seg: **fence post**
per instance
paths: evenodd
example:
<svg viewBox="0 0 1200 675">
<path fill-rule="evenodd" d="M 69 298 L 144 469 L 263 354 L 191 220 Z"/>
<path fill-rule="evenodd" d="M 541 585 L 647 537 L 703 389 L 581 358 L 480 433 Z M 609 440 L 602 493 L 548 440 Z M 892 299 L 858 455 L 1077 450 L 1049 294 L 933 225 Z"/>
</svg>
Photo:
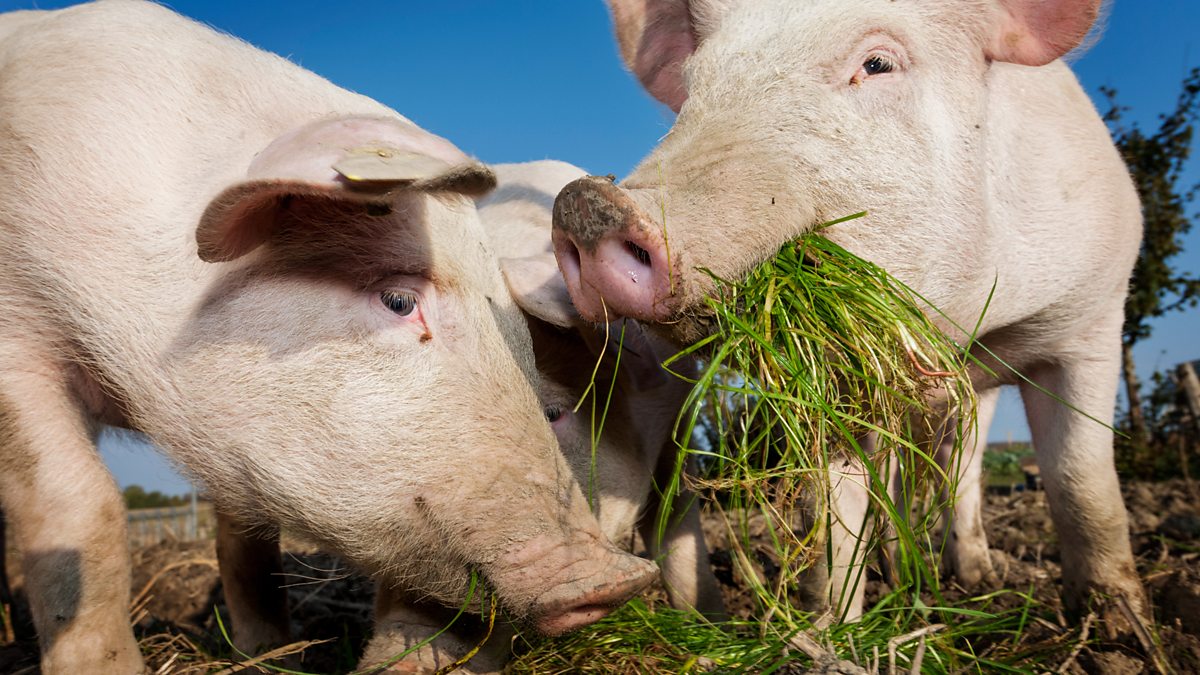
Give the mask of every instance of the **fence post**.
<svg viewBox="0 0 1200 675">
<path fill-rule="evenodd" d="M 1200 381 L 1190 361 L 1179 364 L 1176 370 L 1177 380 L 1185 393 L 1193 424 L 1200 432 Z"/>
<path fill-rule="evenodd" d="M 1191 362 L 1182 362 L 1176 369 L 1176 381 L 1184 393 L 1192 424 L 1193 438 L 1200 438 L 1200 381 Z M 1186 484 L 1193 497 L 1196 498 L 1196 488 L 1191 479 L 1187 457 L 1189 449 L 1186 437 L 1180 437 L 1179 444 L 1181 467 Z"/>
<path fill-rule="evenodd" d="M 198 537 L 198 517 L 197 494 L 194 485 L 190 494 L 190 507 L 188 527 L 188 540 L 195 541 Z"/>
</svg>

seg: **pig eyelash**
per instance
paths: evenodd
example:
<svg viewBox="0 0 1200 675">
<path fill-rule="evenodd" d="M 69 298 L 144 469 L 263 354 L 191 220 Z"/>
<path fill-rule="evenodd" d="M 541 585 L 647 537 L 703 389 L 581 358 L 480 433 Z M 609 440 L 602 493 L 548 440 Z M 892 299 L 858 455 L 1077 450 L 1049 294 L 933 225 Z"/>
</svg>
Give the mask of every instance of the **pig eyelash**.
<svg viewBox="0 0 1200 675">
<path fill-rule="evenodd" d="M 382 291 L 380 294 L 380 299 L 384 306 L 397 315 L 404 317 L 412 315 L 417 309 L 418 301 L 416 294 L 392 291 Z"/>
<path fill-rule="evenodd" d="M 549 422 L 553 424 L 562 418 L 565 413 L 564 409 L 560 406 L 554 405 L 549 405 L 544 408 L 544 415 Z"/>
<path fill-rule="evenodd" d="M 850 84 L 855 86 L 860 85 L 867 79 L 873 77 L 887 74 L 896 71 L 898 67 L 896 60 L 884 54 L 876 53 L 871 53 L 863 62 L 859 69 L 851 79 Z"/>
<path fill-rule="evenodd" d="M 863 69 L 869 76 L 892 72 L 895 67 L 891 61 L 880 55 L 875 54 L 869 57 L 863 64 Z"/>
</svg>

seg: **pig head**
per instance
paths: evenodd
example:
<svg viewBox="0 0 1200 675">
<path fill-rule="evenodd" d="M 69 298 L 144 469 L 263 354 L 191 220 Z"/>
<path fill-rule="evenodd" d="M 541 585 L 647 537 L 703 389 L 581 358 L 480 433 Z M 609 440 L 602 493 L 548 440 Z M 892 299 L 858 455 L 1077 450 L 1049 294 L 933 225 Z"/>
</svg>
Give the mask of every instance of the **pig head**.
<svg viewBox="0 0 1200 675">
<path fill-rule="evenodd" d="M 584 321 L 572 306 L 550 246 L 551 206 L 560 188 L 585 172 L 562 162 L 540 161 L 523 164 L 493 165 L 499 188 L 479 200 L 480 217 L 487 227 L 512 296 L 527 316 L 539 377 L 538 394 L 564 456 L 607 537 L 632 549 L 635 532 L 640 532 L 650 557 L 658 562 L 671 605 L 680 609 L 695 609 L 714 619 L 725 616 L 720 590 L 709 564 L 695 495 L 685 489 L 669 506 L 666 529 L 659 533 L 660 490 L 676 471 L 675 421 L 691 388 L 684 380 L 666 372 L 660 364 L 675 350 L 631 321 L 605 326 Z M 365 667 L 390 659 L 438 633 L 438 639 L 405 658 L 406 667 L 439 668 L 454 662 L 479 645 L 487 631 L 477 617 L 460 618 L 450 631 L 442 632 L 454 613 L 394 589 L 382 588 L 377 598 L 375 634 L 360 664 Z M 470 672 L 498 672 L 510 656 L 512 627 L 501 624 L 465 667 Z M 694 365 L 686 358 L 672 365 L 677 372 L 689 374 Z"/>
<path fill-rule="evenodd" d="M 1144 595 L 1135 576 L 1111 452 L 1111 430 L 1093 419 L 1111 420 L 1118 368 L 1123 305 L 1129 274 L 1139 246 L 1141 217 L 1135 191 L 1102 121 L 1060 56 L 1080 43 L 1098 14 L 1100 0 L 867 1 L 848 4 L 835 0 L 610 0 L 621 55 L 649 92 L 678 113 L 671 131 L 622 183 L 586 176 L 564 187 L 554 208 L 554 248 L 575 306 L 591 321 L 628 317 L 660 324 L 660 332 L 687 343 L 711 331 L 704 298 L 712 291 L 711 275 L 737 280 L 787 242 L 824 222 L 864 210 L 867 216 L 823 230 L 822 235 L 883 266 L 940 310 L 934 321 L 961 340 L 978 324 L 972 380 L 981 396 L 1003 383 L 1020 383 L 1058 534 L 1064 538 L 1065 595 L 1070 610 L 1081 610 L 1090 591 L 1125 596 L 1144 613 Z M 979 533 L 971 549 L 987 551 Z"/>
</svg>

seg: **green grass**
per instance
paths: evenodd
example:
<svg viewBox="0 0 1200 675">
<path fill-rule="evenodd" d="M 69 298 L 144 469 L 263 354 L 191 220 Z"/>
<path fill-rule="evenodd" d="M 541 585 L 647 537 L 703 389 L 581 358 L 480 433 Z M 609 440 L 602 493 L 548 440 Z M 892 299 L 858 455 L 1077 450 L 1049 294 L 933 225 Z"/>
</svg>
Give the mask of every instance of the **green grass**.
<svg viewBox="0 0 1200 675">
<path fill-rule="evenodd" d="M 765 673 L 798 672 L 814 665 L 817 660 L 833 659 L 850 661 L 871 672 L 910 672 L 915 664 L 922 673 L 993 673 L 1042 671 L 1062 661 L 1079 636 L 1073 631 L 1064 631 L 1052 625 L 1053 613 L 1027 596 L 1012 591 L 975 598 L 957 608 L 924 609 L 931 620 L 919 625 L 907 618 L 911 610 L 900 592 L 886 597 L 859 621 L 818 629 L 811 626 L 789 629 L 774 621 L 740 620 L 712 625 L 693 614 L 635 600 L 604 620 L 561 639 L 521 639 L 516 646 L 521 655 L 506 672 L 524 675 L 655 673 Z M 943 618 L 943 623 L 932 622 L 934 615 Z"/>
<path fill-rule="evenodd" d="M 715 333 L 676 356 L 698 355 L 704 365 L 677 425 L 679 447 L 674 480 L 661 488 L 663 505 L 686 488 L 700 494 L 725 520 L 736 583 L 753 596 L 750 618 L 716 626 L 697 616 L 637 601 L 597 625 L 562 639 L 525 643 L 531 651 L 516 662 L 513 673 L 778 672 L 790 663 L 804 665 L 825 654 L 885 669 L 890 661 L 907 671 L 915 659 L 926 672 L 1000 672 L 1038 661 L 1038 655 L 1018 650 L 1036 605 L 1025 597 L 1016 609 L 993 610 L 990 597 L 952 604 L 943 601 L 939 585 L 939 516 L 953 499 L 956 466 L 939 467 L 930 452 L 932 440 L 949 431 L 957 438 L 974 423 L 974 398 L 965 373 L 972 339 L 956 344 L 928 318 L 938 312 L 886 271 L 836 245 L 817 231 L 783 247 L 777 255 L 739 282 L 714 277 L 715 291 L 709 302 Z M 805 611 L 803 597 L 811 597 L 812 575 L 829 543 L 824 534 L 831 521 L 828 473 L 833 462 L 848 457 L 863 467 L 870 498 L 867 526 L 888 536 L 892 591 L 857 623 L 845 624 Z M 880 550 L 875 543 L 858 552 L 858 560 L 873 564 Z M 658 521 L 660 537 L 673 514 L 661 512 Z M 928 633 L 896 645 L 896 638 L 915 632 Z M 900 468 L 898 488 L 889 490 L 890 476 Z M 700 467 L 695 476 L 683 471 L 686 466 Z M 870 431 L 875 444 L 861 442 Z"/>
<path fill-rule="evenodd" d="M 1014 445 L 1000 449 L 989 448 L 985 453 L 982 461 L 987 485 L 1005 487 L 1017 484 L 1024 484 L 1026 479 L 1024 470 L 1021 465 L 1021 460 L 1034 454 L 1032 447 L 1027 445 Z"/>
<path fill-rule="evenodd" d="M 676 481 L 665 487 L 666 502 L 684 486 L 686 461 L 693 457 L 702 470 L 693 487 L 720 500 L 742 552 L 760 545 L 749 537 L 751 518 L 765 519 L 778 575 L 773 579 L 747 579 L 763 611 L 792 624 L 798 585 L 826 542 L 822 528 L 802 525 L 831 522 L 829 469 L 838 458 L 849 458 L 864 469 L 870 497 L 868 523 L 878 532 L 889 532 L 897 586 L 936 593 L 938 576 L 932 531 L 953 490 L 954 465 L 944 471 L 930 454 L 931 442 L 943 429 L 958 433 L 974 423 L 974 398 L 965 374 L 966 348 L 945 336 L 922 312 L 919 298 L 881 268 L 844 250 L 817 232 L 785 246 L 779 254 L 739 282 L 716 279 L 717 292 L 709 302 L 717 331 L 685 352 L 705 355 L 705 364 L 681 422 Z M 900 486 L 888 492 L 892 473 L 899 474 Z M 869 431 L 875 437 L 873 446 L 862 442 Z M 670 514 L 663 513 L 659 520 L 661 532 Z M 935 393 L 944 403 L 931 404 Z"/>
</svg>

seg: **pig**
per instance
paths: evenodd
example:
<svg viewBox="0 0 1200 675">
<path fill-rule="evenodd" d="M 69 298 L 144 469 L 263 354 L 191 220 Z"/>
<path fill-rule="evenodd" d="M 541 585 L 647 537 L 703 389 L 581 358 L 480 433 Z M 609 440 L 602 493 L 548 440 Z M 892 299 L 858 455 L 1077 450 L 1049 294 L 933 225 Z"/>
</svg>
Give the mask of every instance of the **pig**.
<svg viewBox="0 0 1200 675">
<path fill-rule="evenodd" d="M 660 365 L 674 350 L 632 321 L 625 322 L 623 340 L 617 328 L 584 323 L 572 305 L 551 248 L 551 206 L 561 187 L 586 172 L 562 161 L 491 165 L 499 187 L 476 202 L 512 296 L 523 312 L 530 331 L 540 381 L 536 389 L 572 475 L 589 500 L 606 537 L 632 548 L 635 527 L 658 563 L 671 606 L 697 610 L 714 621 L 725 618 L 719 585 L 709 565 L 696 496 L 685 489 L 673 502 L 670 520 L 660 542 L 655 526 L 660 506 L 652 480 L 663 486 L 675 470 L 674 424 L 691 386 Z M 233 619 L 235 643 L 249 654 L 289 642 L 286 594 L 280 588 L 278 543 L 249 537 L 228 518 L 222 518 L 218 539 L 223 585 Z M 407 590 L 381 583 L 376 600 L 375 632 L 359 666 L 366 668 L 392 659 L 451 624 L 457 611 L 425 600 Z M 478 616 L 464 616 L 430 644 L 405 657 L 394 669 L 403 672 L 437 669 L 457 660 L 481 642 L 487 632 Z M 471 672 L 498 672 L 509 658 L 513 627 L 502 623 L 465 667 Z M 593 396 L 600 396 L 596 416 L 600 417 L 611 386 L 611 402 L 593 452 L 591 398 L 577 411 L 600 358 Z M 693 364 L 684 359 L 671 366 L 676 373 L 690 374 Z"/>
<path fill-rule="evenodd" d="M 654 564 L 620 550 L 605 538 L 559 449 L 533 388 L 537 378 L 527 326 L 506 288 L 472 199 L 494 185 L 494 175 L 444 139 L 429 134 L 386 107 L 152 3 L 113 0 L 61 10 L 0 15 L 0 332 L 0 504 L 17 545 L 46 673 L 139 673 L 144 665 L 129 624 L 130 568 L 121 498 L 92 441 L 100 422 L 142 430 L 211 495 L 218 509 L 250 527 L 295 530 L 393 586 L 455 606 L 474 576 L 494 591 L 507 612 L 552 635 L 593 621 L 655 580 Z"/>
<path fill-rule="evenodd" d="M 693 358 L 676 359 L 668 369 L 661 364 L 677 350 L 632 320 L 619 325 L 598 325 L 585 321 L 574 308 L 554 256 L 550 238 L 553 200 L 563 186 L 585 172 L 564 162 L 544 161 L 494 166 L 499 188 L 479 201 L 480 217 L 488 230 L 510 293 L 524 314 L 531 333 L 536 366 L 541 377 L 539 395 L 563 453 L 578 483 L 590 500 L 603 532 L 614 541 L 628 541 L 636 526 L 651 558 L 659 561 L 670 604 L 679 609 L 693 608 L 714 619 L 724 615 L 719 588 L 710 567 L 701 528 L 698 497 L 683 487 L 667 511 L 672 515 L 660 539 L 656 529 L 661 489 L 675 478 L 678 453 L 675 423 L 692 389 L 685 377 L 697 374 Z M 596 397 L 584 399 L 590 384 Z"/>
<path fill-rule="evenodd" d="M 625 317 L 655 323 L 676 342 L 687 343 L 711 331 L 703 299 L 713 288 L 706 271 L 734 280 L 819 223 L 864 210 L 868 216 L 827 229 L 824 236 L 877 263 L 920 293 L 943 314 L 930 313 L 938 325 L 962 341 L 979 322 L 970 379 L 987 410 L 1002 383 L 1019 383 L 1062 551 L 1064 605 L 1077 616 L 1093 594 L 1108 598 L 1100 608 L 1110 631 L 1128 630 L 1112 598 L 1123 597 L 1139 617 L 1148 618 L 1146 597 L 1135 570 L 1112 452 L 1111 418 L 1116 390 L 1124 297 L 1141 236 L 1141 211 L 1133 184 L 1094 107 L 1060 57 L 1080 44 L 1097 18 L 1101 0 L 867 0 L 850 5 L 836 0 L 609 0 L 622 57 L 650 94 L 678 113 L 670 131 L 620 185 L 601 177 L 584 177 L 563 188 L 554 207 L 554 245 L 573 302 L 586 319 Z M 986 542 L 978 521 L 974 494 L 950 528 L 952 567 L 971 581 L 987 573 Z M 966 472 L 978 472 L 976 450 Z"/>
</svg>

